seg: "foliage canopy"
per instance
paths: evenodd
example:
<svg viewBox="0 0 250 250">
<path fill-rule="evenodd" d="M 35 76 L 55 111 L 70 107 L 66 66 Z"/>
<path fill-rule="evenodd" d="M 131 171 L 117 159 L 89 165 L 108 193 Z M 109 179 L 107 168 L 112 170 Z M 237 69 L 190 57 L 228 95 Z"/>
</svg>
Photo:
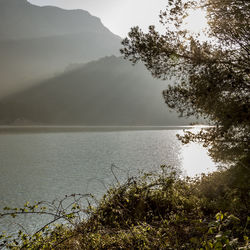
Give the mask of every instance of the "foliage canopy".
<svg viewBox="0 0 250 250">
<path fill-rule="evenodd" d="M 206 130 L 202 130 L 199 134 L 187 133 L 182 138 L 182 142 L 197 141 L 203 142 L 205 146 L 211 146 L 210 151 L 211 155 L 216 161 L 237 163 L 246 167 L 249 159 L 249 138 L 250 132 L 249 125 L 250 67 L 250 2 L 246 0 L 199 0 L 195 1 L 169 0 L 165 11 L 160 13 L 160 22 L 166 27 L 165 34 L 158 33 L 153 26 L 149 27 L 148 33 L 144 33 L 139 27 L 132 28 L 127 38 L 123 40 L 121 52 L 125 58 L 135 63 L 141 60 L 154 77 L 175 81 L 163 93 L 166 103 L 169 107 L 178 111 L 181 116 L 188 117 L 193 115 L 207 119 L 213 127 Z M 209 28 L 206 32 L 207 39 L 199 40 L 199 34 L 189 33 L 182 25 L 190 10 L 203 9 L 206 13 Z"/>
</svg>

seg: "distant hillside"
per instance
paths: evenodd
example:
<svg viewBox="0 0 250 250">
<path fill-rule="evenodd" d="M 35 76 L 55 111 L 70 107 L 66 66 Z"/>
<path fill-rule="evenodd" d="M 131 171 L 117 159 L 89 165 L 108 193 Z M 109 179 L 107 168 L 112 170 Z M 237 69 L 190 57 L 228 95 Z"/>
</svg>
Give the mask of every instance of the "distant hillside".
<svg viewBox="0 0 250 250">
<path fill-rule="evenodd" d="M 1 91 L 0 96 L 4 95 L 28 85 L 33 84 L 35 80 L 40 80 L 50 77 L 63 71 L 66 66 L 72 63 L 88 62 L 109 55 L 118 55 L 120 46 L 120 38 L 109 31 L 101 22 L 99 18 L 92 16 L 87 12 L 82 10 L 65 10 L 54 7 L 40 7 L 32 5 L 25 0 L 0 0 L 0 77 Z"/>
<path fill-rule="evenodd" d="M 0 103 L 0 119 L 3 124 L 12 124 L 18 121 L 29 121 L 36 124 L 54 124 L 65 125 L 69 124 L 86 125 L 182 125 L 191 122 L 184 119 L 179 119 L 175 113 L 170 113 L 165 104 L 161 94 L 168 82 L 153 79 L 152 77 L 142 65 L 138 65 L 134 67 L 128 62 L 122 59 L 113 56 L 104 58 L 98 61 L 92 62 L 67 72 L 59 76 L 43 82 L 38 85 L 4 99 Z"/>
<path fill-rule="evenodd" d="M 87 11 L 81 10 L 65 10 L 55 7 L 49 6 L 41 7 L 33 5 L 26 0 L 0 0 L 0 40 L 14 40 L 45 37 L 88 32 L 108 34 L 114 36 L 107 28 L 103 26 L 100 19 L 91 15 Z"/>
</svg>

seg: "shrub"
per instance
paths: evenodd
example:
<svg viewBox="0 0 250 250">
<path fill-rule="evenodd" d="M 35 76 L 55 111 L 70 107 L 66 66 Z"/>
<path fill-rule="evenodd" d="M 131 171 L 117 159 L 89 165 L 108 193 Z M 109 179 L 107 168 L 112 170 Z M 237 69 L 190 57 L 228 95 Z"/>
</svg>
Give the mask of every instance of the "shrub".
<svg viewBox="0 0 250 250">
<path fill-rule="evenodd" d="M 111 188 L 96 207 L 90 206 L 86 209 L 82 209 L 79 199 L 71 205 L 71 212 L 58 212 L 62 217 L 68 221 L 67 225 L 61 224 L 55 227 L 44 227 L 40 232 L 33 235 L 24 235 L 21 231 L 16 239 L 7 239 L 7 236 L 2 236 L 2 245 L 12 249 L 19 249 L 23 247 L 27 249 L 142 249 L 246 249 L 250 247 L 248 239 L 250 218 L 248 214 L 248 206 L 244 203 L 247 194 L 243 197 L 241 191 L 247 187 L 237 186 L 232 180 L 231 174 L 235 174 L 234 170 L 220 171 L 194 179 L 178 177 L 177 172 L 170 172 L 163 166 L 160 174 L 150 173 L 144 174 L 139 177 L 129 179 L 122 185 Z M 17 211 L 9 210 L 8 215 L 16 215 Z M 84 213 L 86 217 L 79 220 L 79 215 Z M 232 189 L 232 185 L 236 185 L 236 190 Z"/>
</svg>

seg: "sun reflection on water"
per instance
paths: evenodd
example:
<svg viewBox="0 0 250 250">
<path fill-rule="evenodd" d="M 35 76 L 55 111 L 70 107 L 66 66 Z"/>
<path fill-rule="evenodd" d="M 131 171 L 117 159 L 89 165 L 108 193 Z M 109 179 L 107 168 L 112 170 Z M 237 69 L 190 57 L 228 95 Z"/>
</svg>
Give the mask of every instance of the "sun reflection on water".
<svg viewBox="0 0 250 250">
<path fill-rule="evenodd" d="M 212 172 L 216 170 L 216 164 L 208 154 L 208 152 L 207 148 L 205 148 L 200 144 L 191 142 L 186 145 L 182 146 L 181 154 L 182 162 L 182 169 L 184 169 L 184 175 L 186 175 L 192 177 L 199 175 L 203 173 L 208 173 Z M 193 126 L 192 129 L 187 130 L 193 133 L 197 133 L 203 128 L 209 127 L 207 126 L 203 126 L 197 125 L 199 126 Z"/>
</svg>

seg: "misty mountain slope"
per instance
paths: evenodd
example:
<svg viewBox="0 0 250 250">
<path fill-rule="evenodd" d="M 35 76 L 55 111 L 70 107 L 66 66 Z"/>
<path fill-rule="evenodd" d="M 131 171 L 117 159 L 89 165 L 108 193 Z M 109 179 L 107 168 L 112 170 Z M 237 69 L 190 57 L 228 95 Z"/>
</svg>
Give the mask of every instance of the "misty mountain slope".
<svg viewBox="0 0 250 250">
<path fill-rule="evenodd" d="M 70 63 L 88 62 L 109 55 L 118 54 L 120 43 L 108 36 L 104 37 L 100 34 L 83 33 L 79 34 L 43 38 L 14 41 L 0 41 L 0 76 L 1 89 L 2 95 L 5 91 L 7 93 L 12 89 L 19 89 L 30 84 L 34 84 L 34 81 L 54 76 L 54 75 L 62 72 Z"/>
<path fill-rule="evenodd" d="M 134 67 L 128 62 L 120 58 L 114 57 L 107 57 L 97 61 L 86 64 L 82 67 L 53 78 L 38 85 L 7 98 L 3 99 L 0 103 L 0 120 L 6 124 L 10 124 L 20 119 L 42 124 L 61 124 L 96 125 L 180 125 L 190 123 L 185 119 L 179 119 L 175 113 L 170 113 L 162 97 L 162 91 L 166 86 L 167 82 L 154 80 L 150 74 L 141 64 Z"/>
<path fill-rule="evenodd" d="M 69 63 L 88 62 L 109 55 L 118 55 L 120 46 L 120 38 L 112 33 L 101 23 L 100 19 L 92 16 L 88 12 L 81 10 L 65 10 L 54 7 L 40 7 L 32 5 L 25 0 L 0 0 L 0 77 L 1 90 L 0 97 L 23 88 L 32 84 L 36 81 L 50 77 L 62 72 Z"/>
<path fill-rule="evenodd" d="M 79 33 L 88 32 L 102 33 L 105 34 L 109 33 L 114 36 L 107 28 L 103 26 L 100 19 L 91 15 L 87 11 L 81 10 L 66 10 L 50 6 L 41 7 L 32 5 L 26 0 L 0 0 L 0 40 L 15 40 L 33 38 L 45 37 Z"/>
</svg>

